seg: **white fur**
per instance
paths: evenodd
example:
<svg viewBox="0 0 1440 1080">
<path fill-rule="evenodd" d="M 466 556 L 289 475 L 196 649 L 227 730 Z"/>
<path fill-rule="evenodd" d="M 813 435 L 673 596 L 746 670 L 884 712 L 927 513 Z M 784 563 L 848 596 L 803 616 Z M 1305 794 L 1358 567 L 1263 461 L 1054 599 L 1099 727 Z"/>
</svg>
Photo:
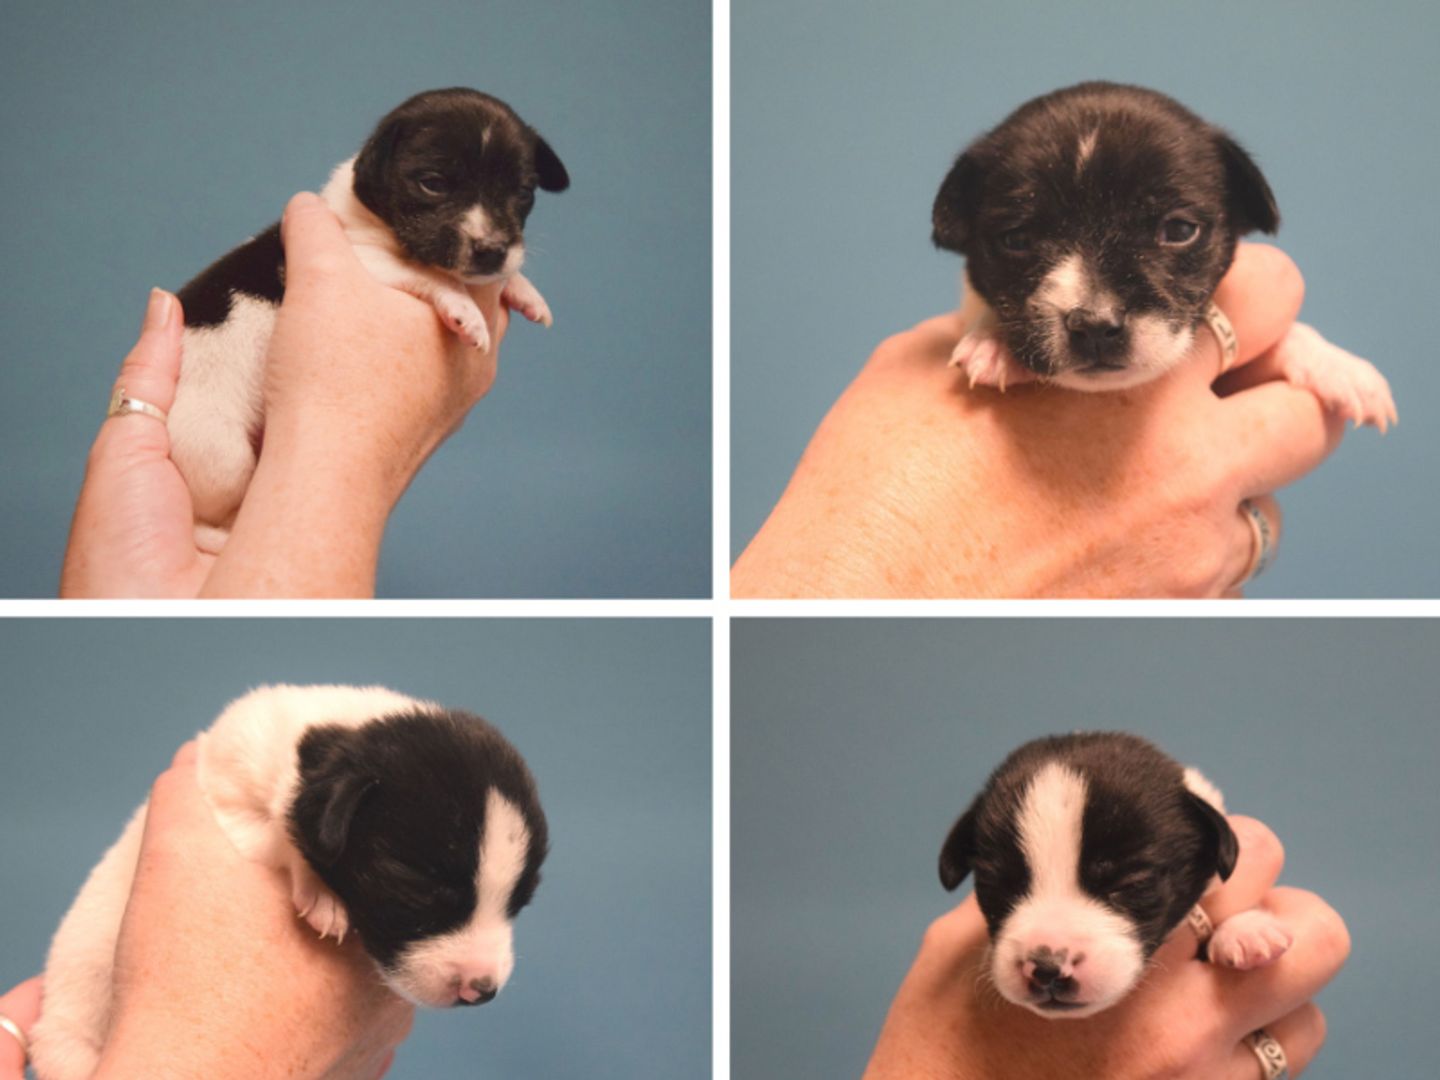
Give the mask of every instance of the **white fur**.
<svg viewBox="0 0 1440 1080">
<path fill-rule="evenodd" d="M 340 906 L 308 869 L 288 837 L 286 815 L 297 785 L 296 746 L 307 728 L 321 722 L 355 727 L 385 713 L 439 707 L 379 688 L 273 686 L 253 691 L 230 705 L 198 740 L 197 780 L 224 832 L 244 857 L 292 873 L 292 891 L 301 888 L 296 865 L 336 908 Z M 32 1031 L 32 1059 L 41 1080 L 82 1080 L 93 1072 L 109 1028 L 113 957 L 120 924 L 133 879 L 148 804 L 139 808 L 117 841 L 90 874 L 53 939 L 46 967 L 44 1013 Z"/>
<path fill-rule="evenodd" d="M 270 303 L 237 295 L 229 317 L 218 326 L 184 330 L 181 375 L 170 417 L 171 454 L 194 497 L 197 545 L 204 551 L 218 552 L 225 541 L 257 463 L 248 433 L 261 427 L 264 364 L 276 310 Z M 390 229 L 353 194 L 353 157 L 337 166 L 320 195 L 339 218 L 361 262 L 378 281 L 430 303 L 466 349 L 489 350 L 490 332 L 476 300 L 478 287 L 503 281 L 501 301 L 547 327 L 554 320 L 536 288 L 518 272 L 524 260 L 524 245 L 513 245 L 499 274 L 468 278 L 409 262 Z M 461 231 L 492 227 L 482 208 L 471 209 Z"/>
<path fill-rule="evenodd" d="M 1097 144 L 1100 129 L 1095 128 L 1081 137 L 1077 145 L 1076 166 L 1076 173 L 1077 177 L 1081 174 L 1092 156 Z"/>
<path fill-rule="evenodd" d="M 1057 761 L 1042 766 L 1028 784 L 1016 824 L 1022 850 L 1030 871 L 1030 889 L 996 930 L 991 969 L 997 989 L 1005 997 L 1042 1015 L 1076 1018 L 1090 1015 L 1113 1004 L 1133 986 L 1145 966 L 1142 946 L 1128 919 L 1083 892 L 1079 880 L 1083 814 L 1088 786 L 1083 776 Z M 1080 984 L 1074 1008 L 1059 1012 L 1040 1008 L 1032 1002 L 1027 988 L 1031 953 L 1042 947 L 1066 956 L 1061 972 Z"/>
</svg>

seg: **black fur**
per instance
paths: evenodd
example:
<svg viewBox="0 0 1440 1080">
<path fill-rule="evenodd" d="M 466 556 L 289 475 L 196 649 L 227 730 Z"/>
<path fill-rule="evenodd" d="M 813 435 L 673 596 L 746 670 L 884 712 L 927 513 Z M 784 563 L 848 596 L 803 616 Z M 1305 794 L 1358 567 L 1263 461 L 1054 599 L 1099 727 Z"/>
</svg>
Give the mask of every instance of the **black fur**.
<svg viewBox="0 0 1440 1080">
<path fill-rule="evenodd" d="M 240 293 L 278 305 L 284 297 L 284 257 L 278 222 L 218 259 L 178 291 L 187 326 L 192 328 L 219 325 L 228 318 L 234 294 Z"/>
<path fill-rule="evenodd" d="M 1017 823 L 1027 786 L 1043 765 L 1058 760 L 1085 777 L 1089 793 L 1082 820 L 1080 883 L 1085 892 L 1126 916 L 1135 926 L 1146 955 L 1150 955 L 1198 901 L 1215 875 L 1228 880 L 1239 854 L 1236 838 L 1224 816 L 1184 786 L 1182 767 L 1147 741 L 1125 733 L 1089 733 L 1042 738 L 1018 748 L 996 769 L 970 807 L 953 826 L 943 846 L 939 863 L 941 883 L 951 891 L 973 872 L 977 900 L 993 937 L 1005 917 L 1027 893 L 1031 875 L 1019 843 Z"/>
<path fill-rule="evenodd" d="M 487 793 L 493 787 L 516 806 L 529 828 L 530 844 L 525 867 L 511 895 L 508 914 L 513 918 L 532 899 L 548 847 L 548 829 L 533 778 L 520 755 L 495 728 L 477 716 L 456 712 L 413 712 L 384 717 L 354 729 L 325 724 L 309 729 L 298 745 L 300 785 L 287 819 L 291 838 L 324 883 L 340 898 L 367 951 L 382 968 L 389 968 L 407 945 L 460 928 L 473 913 L 479 844 L 484 832 Z"/>
<path fill-rule="evenodd" d="M 409 99 L 383 118 L 355 161 L 354 191 L 359 200 L 389 226 L 409 257 L 418 262 L 457 272 L 489 273 L 499 266 L 487 268 L 487 252 L 472 265 L 470 252 L 461 251 L 457 225 L 471 206 L 483 205 L 498 236 L 500 249 L 521 240 L 536 188 L 557 193 L 569 187 L 568 172 L 549 145 L 504 102 L 469 88 L 428 91 Z M 427 177 L 441 184 L 439 192 L 423 187 Z"/>
<path fill-rule="evenodd" d="M 1238 237 L 1255 230 L 1273 234 L 1280 224 L 1274 196 L 1257 166 L 1236 141 L 1163 94 L 1137 87 L 1090 81 L 1027 102 L 962 153 L 942 183 L 932 209 L 932 242 L 964 256 L 970 283 L 997 313 L 1004 342 L 1018 361 L 1044 376 L 1060 369 L 1045 325 L 1027 302 L 1045 275 L 1067 254 L 1082 252 L 1105 288 L 1119 297 L 1127 315 L 1158 314 L 1174 328 L 1198 326 L 1218 283 L 1231 264 Z M 1177 212 L 1201 228 L 1197 240 L 1189 247 L 1164 246 L 1157 241 L 1163 221 Z M 1080 141 L 1093 132 L 1096 146 L 1085 168 L 1077 169 Z M 1006 234 L 1030 241 L 1028 250 L 1018 252 L 1004 247 Z M 1126 341 L 1117 336 L 1114 348 L 1122 352 Z"/>
</svg>

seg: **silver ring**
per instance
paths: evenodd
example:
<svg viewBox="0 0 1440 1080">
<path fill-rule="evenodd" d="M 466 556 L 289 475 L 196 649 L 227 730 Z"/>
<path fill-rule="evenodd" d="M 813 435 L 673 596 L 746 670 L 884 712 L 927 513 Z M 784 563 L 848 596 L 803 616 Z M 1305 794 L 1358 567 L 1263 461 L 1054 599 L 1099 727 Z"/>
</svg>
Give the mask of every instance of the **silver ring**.
<svg viewBox="0 0 1440 1080">
<path fill-rule="evenodd" d="M 1196 936 L 1199 943 L 1202 947 L 1210 940 L 1214 933 L 1214 924 L 1207 912 L 1197 904 L 1190 911 L 1187 916 L 1187 922 Z"/>
<path fill-rule="evenodd" d="M 1284 1050 L 1278 1042 L 1263 1029 L 1258 1029 L 1246 1037 L 1245 1041 L 1261 1063 L 1263 1080 L 1288 1080 L 1288 1060 Z"/>
<path fill-rule="evenodd" d="M 1212 301 L 1209 305 L 1205 314 L 1205 321 L 1214 334 L 1221 348 L 1222 358 L 1220 373 L 1225 373 L 1233 366 L 1238 356 L 1238 338 L 1228 317 Z"/>
<path fill-rule="evenodd" d="M 1275 550 L 1273 530 L 1270 522 L 1252 500 L 1247 498 L 1241 501 L 1239 509 L 1250 527 L 1252 535 L 1252 554 L 1247 568 L 1235 584 L 1235 588 L 1242 587 L 1262 574 L 1273 561 Z"/>
<path fill-rule="evenodd" d="M 158 420 L 163 423 L 168 423 L 167 414 L 157 406 L 143 400 L 128 396 L 124 386 L 117 386 L 110 399 L 107 418 L 133 413 L 141 414 Z"/>
<path fill-rule="evenodd" d="M 29 1045 L 27 1037 L 22 1029 L 12 1020 L 7 1016 L 0 1014 L 0 1030 L 4 1030 L 17 1041 L 22 1053 L 22 1070 L 29 1062 Z"/>
</svg>

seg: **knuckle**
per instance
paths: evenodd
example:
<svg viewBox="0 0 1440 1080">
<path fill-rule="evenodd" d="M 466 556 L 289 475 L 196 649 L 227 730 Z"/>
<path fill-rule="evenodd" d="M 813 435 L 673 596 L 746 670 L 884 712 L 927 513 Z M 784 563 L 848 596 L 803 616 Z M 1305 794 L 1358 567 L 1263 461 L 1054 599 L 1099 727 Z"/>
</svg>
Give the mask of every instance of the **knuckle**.
<svg viewBox="0 0 1440 1080">
<path fill-rule="evenodd" d="M 1241 859 L 1254 869 L 1277 877 L 1286 860 L 1284 847 L 1278 836 L 1264 823 L 1254 818 L 1238 817 L 1232 819 L 1232 825 L 1240 845 Z"/>
<path fill-rule="evenodd" d="M 1317 896 L 1316 901 L 1318 908 L 1315 914 L 1315 931 L 1318 948 L 1326 955 L 1342 965 L 1349 956 L 1352 945 L 1350 932 L 1344 920 L 1336 910 Z"/>
</svg>

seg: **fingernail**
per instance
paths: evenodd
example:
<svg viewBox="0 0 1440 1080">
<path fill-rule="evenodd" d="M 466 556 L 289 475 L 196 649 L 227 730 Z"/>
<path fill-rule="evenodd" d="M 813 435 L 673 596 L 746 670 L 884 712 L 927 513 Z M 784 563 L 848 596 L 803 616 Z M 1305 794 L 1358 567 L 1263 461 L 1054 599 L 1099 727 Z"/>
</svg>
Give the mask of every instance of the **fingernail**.
<svg viewBox="0 0 1440 1080">
<path fill-rule="evenodd" d="M 175 297 L 164 290 L 152 287 L 142 328 L 142 332 L 151 332 L 159 330 L 168 324 L 173 308 Z"/>
</svg>

